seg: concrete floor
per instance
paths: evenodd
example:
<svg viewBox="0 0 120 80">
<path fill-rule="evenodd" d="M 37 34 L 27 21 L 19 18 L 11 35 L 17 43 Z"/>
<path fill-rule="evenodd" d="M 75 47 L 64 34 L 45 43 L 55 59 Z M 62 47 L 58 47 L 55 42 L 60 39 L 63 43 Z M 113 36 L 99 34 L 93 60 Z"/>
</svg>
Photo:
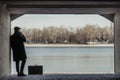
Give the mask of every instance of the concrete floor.
<svg viewBox="0 0 120 80">
<path fill-rule="evenodd" d="M 0 79 L 1 80 L 120 80 L 120 74 L 44 74 L 42 75 L 30 75 L 23 77 L 17 77 L 16 75 L 12 75 L 2 76 Z"/>
</svg>

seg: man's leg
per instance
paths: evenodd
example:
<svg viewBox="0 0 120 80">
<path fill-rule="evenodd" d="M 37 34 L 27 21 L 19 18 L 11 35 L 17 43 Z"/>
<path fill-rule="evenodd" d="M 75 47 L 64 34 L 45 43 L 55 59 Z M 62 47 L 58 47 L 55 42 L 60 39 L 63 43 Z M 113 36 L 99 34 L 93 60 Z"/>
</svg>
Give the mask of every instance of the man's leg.
<svg viewBox="0 0 120 80">
<path fill-rule="evenodd" d="M 20 73 L 24 75 L 24 69 L 26 61 L 26 58 L 25 60 L 21 60 L 22 62 L 21 61 L 21 66 Z"/>
<path fill-rule="evenodd" d="M 16 66 L 16 71 L 18 74 L 18 76 L 20 72 L 19 69 L 19 63 L 20 61 L 18 59 L 16 62 L 15 60 Z"/>
</svg>

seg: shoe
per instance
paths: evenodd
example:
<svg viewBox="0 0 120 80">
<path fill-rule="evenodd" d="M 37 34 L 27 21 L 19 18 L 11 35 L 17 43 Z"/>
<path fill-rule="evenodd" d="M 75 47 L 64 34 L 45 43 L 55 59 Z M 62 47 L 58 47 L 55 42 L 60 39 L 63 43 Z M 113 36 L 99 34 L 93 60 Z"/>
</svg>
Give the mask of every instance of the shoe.
<svg viewBox="0 0 120 80">
<path fill-rule="evenodd" d="M 20 76 L 19 72 L 17 75 L 18 76 Z"/>
<path fill-rule="evenodd" d="M 22 74 L 18 73 L 17 76 L 20 76 Z"/>
<path fill-rule="evenodd" d="M 26 74 L 22 73 L 17 75 L 20 77 L 21 76 L 28 76 Z"/>
<path fill-rule="evenodd" d="M 19 76 L 28 76 L 26 74 L 22 74 Z"/>
</svg>

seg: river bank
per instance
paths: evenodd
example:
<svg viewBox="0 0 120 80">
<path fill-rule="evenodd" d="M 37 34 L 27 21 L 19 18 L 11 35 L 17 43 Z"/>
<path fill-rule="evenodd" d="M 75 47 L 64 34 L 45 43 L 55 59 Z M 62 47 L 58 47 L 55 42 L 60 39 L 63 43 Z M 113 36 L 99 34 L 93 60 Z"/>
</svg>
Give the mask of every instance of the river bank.
<svg viewBox="0 0 120 80">
<path fill-rule="evenodd" d="M 96 44 L 92 45 L 78 44 L 25 44 L 26 47 L 114 47 L 114 44 Z"/>
</svg>

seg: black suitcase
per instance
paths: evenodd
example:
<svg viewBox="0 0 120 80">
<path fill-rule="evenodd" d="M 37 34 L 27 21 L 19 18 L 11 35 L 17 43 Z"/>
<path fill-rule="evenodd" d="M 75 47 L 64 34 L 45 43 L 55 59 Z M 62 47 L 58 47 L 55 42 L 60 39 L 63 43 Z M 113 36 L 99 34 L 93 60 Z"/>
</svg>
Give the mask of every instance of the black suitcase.
<svg viewBox="0 0 120 80">
<path fill-rule="evenodd" d="M 34 65 L 36 66 L 28 66 L 28 74 L 31 74 L 29 75 L 34 74 L 43 74 L 43 66 L 39 65 Z"/>
</svg>

